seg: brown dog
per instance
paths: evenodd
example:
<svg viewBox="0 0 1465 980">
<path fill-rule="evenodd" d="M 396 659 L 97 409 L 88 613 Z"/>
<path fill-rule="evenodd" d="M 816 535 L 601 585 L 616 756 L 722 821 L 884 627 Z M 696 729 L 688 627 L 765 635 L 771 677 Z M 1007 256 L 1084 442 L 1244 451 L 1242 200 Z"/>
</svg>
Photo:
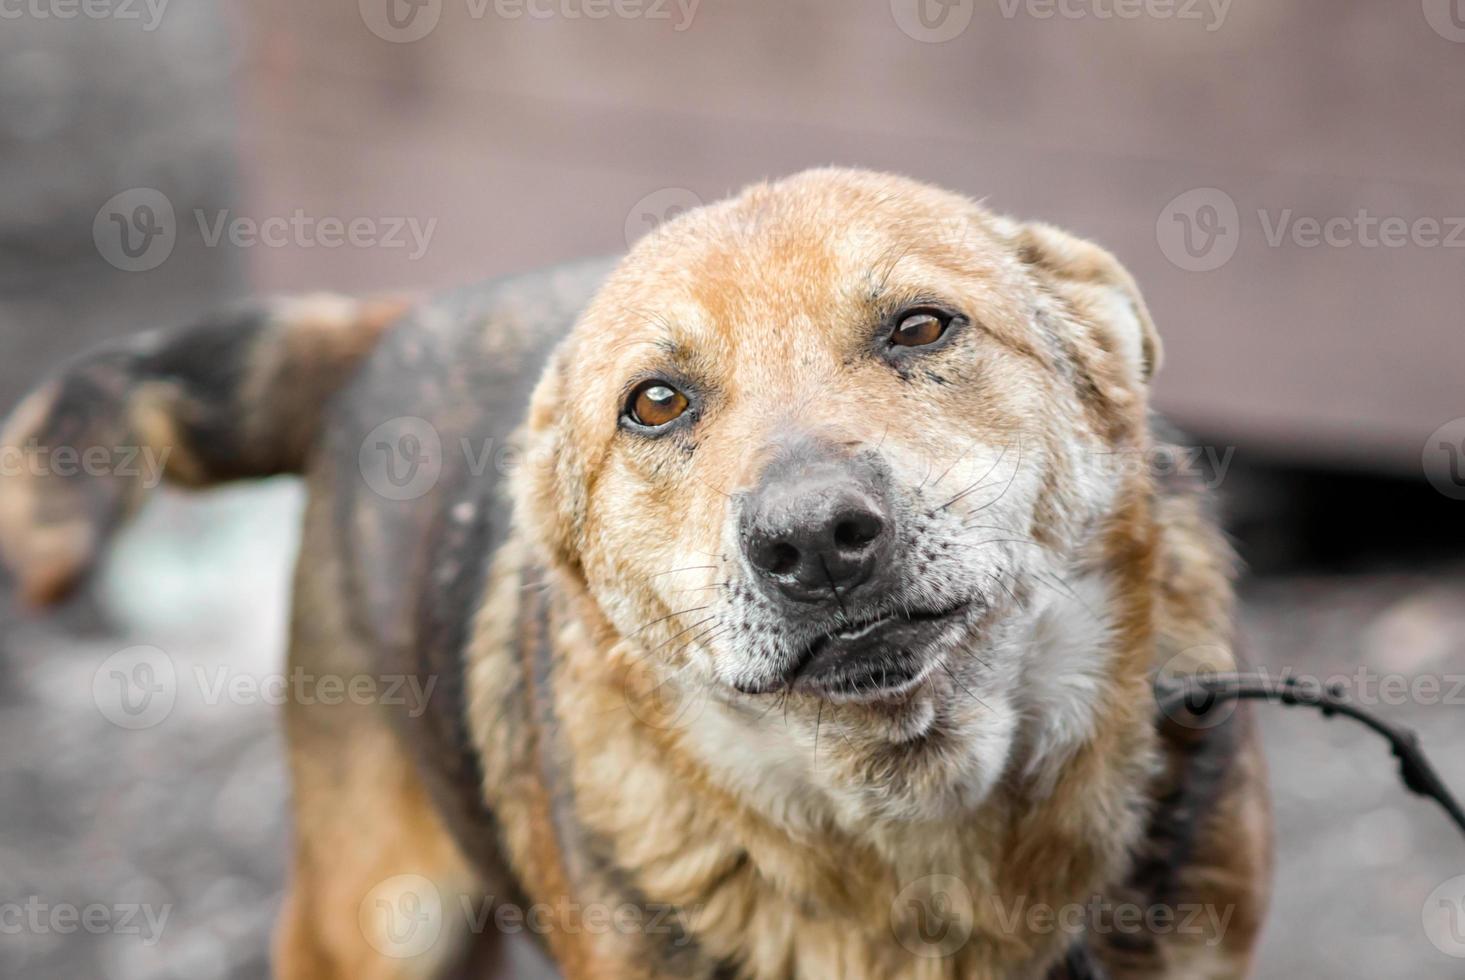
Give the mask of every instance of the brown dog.
<svg viewBox="0 0 1465 980">
<path fill-rule="evenodd" d="M 1230 555 L 1193 492 L 1153 477 L 1146 390 L 1160 347 L 1134 283 L 1109 253 L 1051 228 L 994 217 L 969 200 L 896 177 L 827 169 L 764 185 L 666 224 L 613 268 L 592 264 L 527 276 L 418 306 L 319 299 L 250 312 L 87 357 L 19 408 L 5 441 L 35 456 L 51 445 L 166 448 L 169 476 L 193 485 L 285 472 L 304 473 L 311 491 L 298 572 L 291 659 L 313 676 L 413 678 L 425 704 L 295 702 L 288 713 L 297 833 L 291 894 L 278 941 L 278 973 L 289 978 L 436 976 L 500 934 L 533 934 L 566 977 L 1231 977 L 1245 975 L 1266 903 L 1269 829 L 1264 775 L 1245 712 L 1217 725 L 1156 717 L 1153 675 L 1231 666 Z M 128 480 L 67 478 L 33 467 L 0 483 L 0 544 L 31 600 L 54 600 L 79 578 L 137 496 Z"/>
</svg>

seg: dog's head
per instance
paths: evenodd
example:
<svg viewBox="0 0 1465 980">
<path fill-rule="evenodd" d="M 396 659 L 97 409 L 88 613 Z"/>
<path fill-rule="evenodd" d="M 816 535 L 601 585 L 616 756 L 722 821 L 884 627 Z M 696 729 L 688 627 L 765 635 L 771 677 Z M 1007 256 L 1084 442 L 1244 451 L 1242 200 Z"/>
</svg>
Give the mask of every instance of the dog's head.
<svg viewBox="0 0 1465 980">
<path fill-rule="evenodd" d="M 779 714 L 837 708 L 844 729 L 897 743 L 965 723 L 960 703 L 997 695 L 1016 668 L 992 662 L 989 641 L 1043 583 L 1057 581 L 1114 510 L 1132 473 L 1112 460 L 1144 443 L 1146 383 L 1159 358 L 1158 340 L 1131 279 L 1107 252 L 1052 228 L 996 218 L 971 200 L 903 179 L 842 169 L 804 173 L 681 216 L 639 243 L 590 306 L 536 392 L 529 428 L 539 464 L 519 486 L 520 501 L 553 561 L 576 577 L 626 644 L 685 683 L 706 685 L 720 703 L 748 709 L 789 694 Z"/>
</svg>

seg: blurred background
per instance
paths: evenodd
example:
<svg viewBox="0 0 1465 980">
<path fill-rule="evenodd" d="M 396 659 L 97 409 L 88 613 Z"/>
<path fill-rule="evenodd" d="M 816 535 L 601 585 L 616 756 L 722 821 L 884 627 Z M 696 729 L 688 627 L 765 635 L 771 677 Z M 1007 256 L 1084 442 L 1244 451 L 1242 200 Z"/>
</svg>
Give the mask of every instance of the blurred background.
<svg viewBox="0 0 1465 980">
<path fill-rule="evenodd" d="M 993 209 L 1055 222 L 1108 245 L 1137 275 L 1167 344 L 1157 402 L 1195 443 L 1183 460 L 1220 493 L 1228 525 L 1249 568 L 1240 619 L 1254 657 L 1273 671 L 1347 680 L 1354 695 L 1419 730 L 1456 789 L 1465 781 L 1465 0 L 391 0 L 0 0 L 0 411 L 64 358 L 102 339 L 183 321 L 238 298 L 267 292 L 428 290 L 623 248 L 662 219 L 756 180 L 830 162 L 900 171 L 985 198 Z M 286 481 L 192 497 L 166 493 L 151 504 L 86 594 L 45 622 L 0 605 L 0 976 L 219 979 L 263 976 L 285 860 L 285 791 L 276 708 L 260 699 L 219 698 L 216 680 L 280 672 L 300 490 Z M 1439 811 L 1399 791 L 1385 746 L 1356 727 L 1270 707 L 1261 712 L 1278 812 L 1278 878 L 1259 976 L 1462 977 L 1465 946 L 1448 913 L 1465 907 L 1465 851 Z M 115 725 L 94 694 L 107 658 L 140 645 L 165 651 L 178 672 L 176 704 L 142 729 Z M 50 915 L 97 906 L 96 930 Z"/>
</svg>

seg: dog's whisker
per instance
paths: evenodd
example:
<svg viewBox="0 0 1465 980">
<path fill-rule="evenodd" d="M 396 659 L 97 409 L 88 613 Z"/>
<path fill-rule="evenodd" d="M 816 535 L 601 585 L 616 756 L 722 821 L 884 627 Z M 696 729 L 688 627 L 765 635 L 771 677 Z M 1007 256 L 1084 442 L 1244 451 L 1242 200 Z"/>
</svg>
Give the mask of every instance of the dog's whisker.
<svg viewBox="0 0 1465 980">
<path fill-rule="evenodd" d="M 702 566 L 688 566 L 656 573 L 649 576 L 651 578 L 655 578 L 678 573 L 697 570 L 714 570 L 720 566 L 713 565 L 704 565 Z"/>
<path fill-rule="evenodd" d="M 960 525 L 963 530 L 990 530 L 1012 535 L 1021 535 L 1019 532 L 1007 527 L 997 525 L 977 524 L 968 522 Z"/>
<path fill-rule="evenodd" d="M 1055 574 L 1042 572 L 1034 572 L 1034 579 L 1047 585 L 1074 601 L 1096 622 L 1100 621 L 1100 617 L 1083 598 L 1079 596 L 1065 580 Z"/>
<path fill-rule="evenodd" d="M 732 495 L 707 481 L 699 477 L 694 477 L 697 482 L 719 494 L 728 500 L 732 500 Z"/>
<path fill-rule="evenodd" d="M 918 493 L 926 487 L 927 482 L 930 478 L 933 465 L 929 457 L 926 461 L 926 469 L 921 481 L 917 484 L 916 489 Z"/>
<path fill-rule="evenodd" d="M 770 700 L 768 707 L 763 710 L 760 714 L 755 717 L 754 722 L 760 722 L 770 714 L 774 710 L 779 707 L 781 700 Z"/>
<path fill-rule="evenodd" d="M 972 549 L 1002 543 L 1012 543 L 1025 544 L 1043 547 L 1042 543 L 1029 538 L 993 538 L 980 541 L 968 542 L 953 546 L 958 549 Z"/>
<path fill-rule="evenodd" d="M 667 638 L 667 640 L 652 649 L 653 652 L 663 649 L 679 637 L 692 630 L 707 623 L 715 621 L 718 617 L 714 615 L 699 621 L 688 626 Z"/>
<path fill-rule="evenodd" d="M 729 586 L 730 582 L 717 582 L 708 585 L 671 590 L 673 594 L 700 591 L 704 591 L 723 588 Z"/>
<path fill-rule="evenodd" d="M 938 512 L 944 510 L 976 490 L 981 489 L 981 485 L 986 479 L 1001 463 L 1008 453 L 1008 445 L 1004 449 L 992 466 L 976 483 L 960 492 L 937 508 Z M 1011 488 L 1017 474 L 1021 470 L 1022 458 L 1021 442 L 1019 438 L 1017 459 L 1002 491 L 995 499 L 977 508 L 971 513 L 977 513 L 1004 497 Z"/>
<path fill-rule="evenodd" d="M 832 596 L 833 596 L 841 616 L 848 620 L 848 614 L 842 598 L 840 597 L 837 586 L 822 554 L 820 556 L 820 564 L 822 569 L 829 584 Z"/>
<path fill-rule="evenodd" d="M 706 610 L 712 607 L 709 605 L 698 606 L 670 613 L 645 624 L 627 635 L 627 638 L 635 637 L 651 627 L 668 620 L 688 613 Z"/>
<path fill-rule="evenodd" d="M 991 500 L 986 502 L 975 508 L 970 512 L 968 516 L 973 516 L 1000 502 L 1011 489 L 1016 476 L 1020 469 L 1021 465 L 1021 455 L 1019 452 L 1019 458 L 1006 484 L 1001 492 Z"/>
<path fill-rule="evenodd" d="M 813 750 L 813 766 L 816 773 L 818 769 L 818 754 L 820 729 L 822 725 L 822 717 L 824 706 L 824 702 L 821 698 L 816 716 L 816 727 Z"/>
<path fill-rule="evenodd" d="M 1022 602 L 1006 583 L 999 576 L 992 573 L 984 573 L 987 578 L 994 580 L 1013 601 L 1015 605 L 1021 606 Z"/>
<path fill-rule="evenodd" d="M 835 709 L 835 714 L 833 718 L 836 728 L 842 739 L 852 752 L 858 752 L 855 746 L 850 740 L 844 725 L 839 719 L 839 713 L 837 705 Z"/>
<path fill-rule="evenodd" d="M 959 688 L 966 692 L 970 697 L 990 710 L 990 706 L 962 683 L 943 659 L 940 664 L 942 668 Z"/>
<path fill-rule="evenodd" d="M 731 625 L 725 624 L 719 626 L 715 626 L 693 637 L 672 653 L 670 659 L 674 659 L 684 651 L 697 644 L 706 642 L 719 635 L 724 635 L 732 629 Z"/>
<path fill-rule="evenodd" d="M 1005 444 L 997 458 L 986 471 L 971 484 L 936 509 L 943 510 L 962 496 L 978 488 L 1001 464 L 1009 451 L 1010 445 Z"/>
<path fill-rule="evenodd" d="M 932 488 L 938 486 L 944 479 L 967 454 L 980 443 L 980 439 L 974 439 L 968 445 L 968 447 L 955 457 L 952 462 L 931 485 Z"/>
</svg>

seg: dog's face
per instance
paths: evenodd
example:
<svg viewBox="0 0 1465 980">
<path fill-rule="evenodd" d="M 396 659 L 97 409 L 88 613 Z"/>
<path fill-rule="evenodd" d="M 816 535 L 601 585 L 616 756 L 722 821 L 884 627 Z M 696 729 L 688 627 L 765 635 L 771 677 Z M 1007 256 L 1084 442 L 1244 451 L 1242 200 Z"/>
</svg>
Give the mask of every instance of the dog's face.
<svg viewBox="0 0 1465 980">
<path fill-rule="evenodd" d="M 896 743 L 971 722 L 969 708 L 1015 675 L 1012 665 L 992 664 L 988 640 L 1048 581 L 1055 582 L 1114 506 L 1129 472 L 1112 461 L 1143 439 L 1144 386 L 1158 355 L 1152 327 L 1128 277 L 1108 254 L 1054 230 L 993 217 L 969 200 L 901 179 L 847 171 L 815 171 L 685 215 L 638 244 L 590 307 L 537 393 L 530 426 L 541 461 L 520 496 L 552 554 L 578 577 L 627 646 L 681 683 L 707 686 L 721 703 L 760 713 L 773 701 L 786 713 L 837 708 L 845 730 Z"/>
</svg>

